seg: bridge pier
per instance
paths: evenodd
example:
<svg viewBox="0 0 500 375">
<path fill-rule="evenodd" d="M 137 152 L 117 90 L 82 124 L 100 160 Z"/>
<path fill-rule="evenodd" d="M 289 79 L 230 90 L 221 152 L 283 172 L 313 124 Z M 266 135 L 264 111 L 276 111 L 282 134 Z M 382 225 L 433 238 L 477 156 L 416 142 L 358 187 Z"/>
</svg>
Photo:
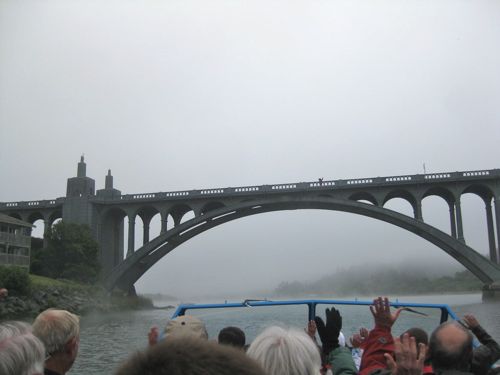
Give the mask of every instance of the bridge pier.
<svg viewBox="0 0 500 375">
<path fill-rule="evenodd" d="M 482 300 L 486 302 L 496 302 L 500 301 L 500 281 L 488 285 L 484 285 L 482 289 Z"/>
<path fill-rule="evenodd" d="M 485 203 L 487 221 L 487 225 L 488 237 L 490 256 L 490 260 L 494 263 L 498 264 L 496 244 L 495 241 L 495 237 L 493 219 L 491 204 L 489 201 Z"/>
<path fill-rule="evenodd" d="M 462 218 L 461 207 L 460 197 L 458 197 L 455 202 L 456 218 L 457 224 L 457 228 L 458 240 L 464 243 L 465 243 L 463 228 Z"/>
</svg>

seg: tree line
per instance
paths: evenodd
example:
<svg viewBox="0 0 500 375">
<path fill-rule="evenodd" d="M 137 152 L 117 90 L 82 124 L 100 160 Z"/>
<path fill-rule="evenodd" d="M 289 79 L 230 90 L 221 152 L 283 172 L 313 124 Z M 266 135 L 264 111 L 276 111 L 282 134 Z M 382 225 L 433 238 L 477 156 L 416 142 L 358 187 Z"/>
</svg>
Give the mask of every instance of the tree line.
<svg viewBox="0 0 500 375">
<path fill-rule="evenodd" d="M 397 267 L 385 267 L 374 270 L 368 270 L 364 267 L 352 267 L 345 270 L 340 270 L 317 280 L 308 282 L 292 281 L 281 282 L 274 290 L 274 294 L 293 296 L 308 294 L 363 295 L 396 294 L 417 294 L 447 292 L 455 292 L 480 291 L 483 284 L 468 270 L 459 271 L 452 275 L 440 276 L 426 276 L 424 271 L 416 269 L 410 272 L 406 269 L 401 269 Z"/>
</svg>

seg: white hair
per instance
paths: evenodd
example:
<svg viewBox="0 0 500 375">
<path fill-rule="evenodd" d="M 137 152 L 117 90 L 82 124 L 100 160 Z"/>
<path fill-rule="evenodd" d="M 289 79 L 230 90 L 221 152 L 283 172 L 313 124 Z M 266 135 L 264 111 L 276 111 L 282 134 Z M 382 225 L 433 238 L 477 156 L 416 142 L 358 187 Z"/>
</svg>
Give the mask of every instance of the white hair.
<svg viewBox="0 0 500 375">
<path fill-rule="evenodd" d="M 309 336 L 305 332 L 295 329 L 285 329 L 275 326 L 265 329 L 261 334 L 257 336 L 248 349 L 247 354 L 261 365 L 267 373 L 275 375 L 319 375 L 321 366 L 321 359 L 319 349 Z"/>
<path fill-rule="evenodd" d="M 79 336 L 79 317 L 65 310 L 48 309 L 38 315 L 33 324 L 33 332 L 44 344 L 48 355 L 64 351 L 65 346 L 71 339 Z"/>
<path fill-rule="evenodd" d="M 30 375 L 34 373 L 43 373 L 45 354 L 45 349 L 42 342 L 35 336 L 31 333 L 31 328 L 27 323 L 16 321 L 7 321 L 0 324 L 0 374 L 5 375 Z"/>
</svg>

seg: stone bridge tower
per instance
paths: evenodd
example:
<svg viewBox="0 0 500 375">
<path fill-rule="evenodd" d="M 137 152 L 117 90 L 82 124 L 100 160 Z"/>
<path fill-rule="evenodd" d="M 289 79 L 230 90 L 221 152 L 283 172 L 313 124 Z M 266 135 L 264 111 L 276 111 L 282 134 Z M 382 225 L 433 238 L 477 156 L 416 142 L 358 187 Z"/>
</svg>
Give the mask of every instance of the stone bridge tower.
<svg viewBox="0 0 500 375">
<path fill-rule="evenodd" d="M 66 198 L 63 207 L 63 219 L 67 222 L 82 224 L 86 224 L 90 226 L 95 235 L 95 223 L 93 206 L 88 199 L 95 196 L 95 180 L 86 176 L 86 164 L 84 161 L 84 156 L 81 156 L 81 160 L 78 164 L 77 173 L 77 177 L 68 178 L 67 183 Z"/>
<path fill-rule="evenodd" d="M 113 177 L 109 169 L 105 179 L 105 188 L 95 191 L 95 180 L 86 176 L 86 164 L 84 160 L 84 156 L 82 156 L 78 165 L 76 177 L 68 178 L 66 196 L 62 209 L 62 217 L 64 221 L 79 224 L 85 224 L 89 226 L 95 239 L 99 242 L 100 260 L 104 270 L 109 271 L 123 259 L 123 251 L 124 225 L 123 221 L 112 221 L 108 220 L 102 221 L 99 212 L 99 206 L 95 204 L 95 199 L 100 199 L 111 200 L 121 196 L 121 192 L 113 187 Z"/>
</svg>

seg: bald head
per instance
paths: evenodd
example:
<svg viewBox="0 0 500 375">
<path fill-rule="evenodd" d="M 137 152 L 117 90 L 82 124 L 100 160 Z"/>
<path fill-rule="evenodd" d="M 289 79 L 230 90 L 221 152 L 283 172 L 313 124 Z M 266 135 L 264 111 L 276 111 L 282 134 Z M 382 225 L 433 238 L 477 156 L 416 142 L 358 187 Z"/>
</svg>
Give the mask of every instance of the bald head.
<svg viewBox="0 0 500 375">
<path fill-rule="evenodd" d="M 47 350 L 47 354 L 51 354 L 63 351 L 68 341 L 79 336 L 79 317 L 65 310 L 48 309 L 38 315 L 33 324 L 33 332 L 44 344 Z"/>
<path fill-rule="evenodd" d="M 472 357 L 472 336 L 469 331 L 465 329 L 456 322 L 446 322 L 437 327 L 431 336 L 429 346 L 429 354 L 434 369 L 439 370 L 450 370 L 469 371 Z"/>
</svg>

